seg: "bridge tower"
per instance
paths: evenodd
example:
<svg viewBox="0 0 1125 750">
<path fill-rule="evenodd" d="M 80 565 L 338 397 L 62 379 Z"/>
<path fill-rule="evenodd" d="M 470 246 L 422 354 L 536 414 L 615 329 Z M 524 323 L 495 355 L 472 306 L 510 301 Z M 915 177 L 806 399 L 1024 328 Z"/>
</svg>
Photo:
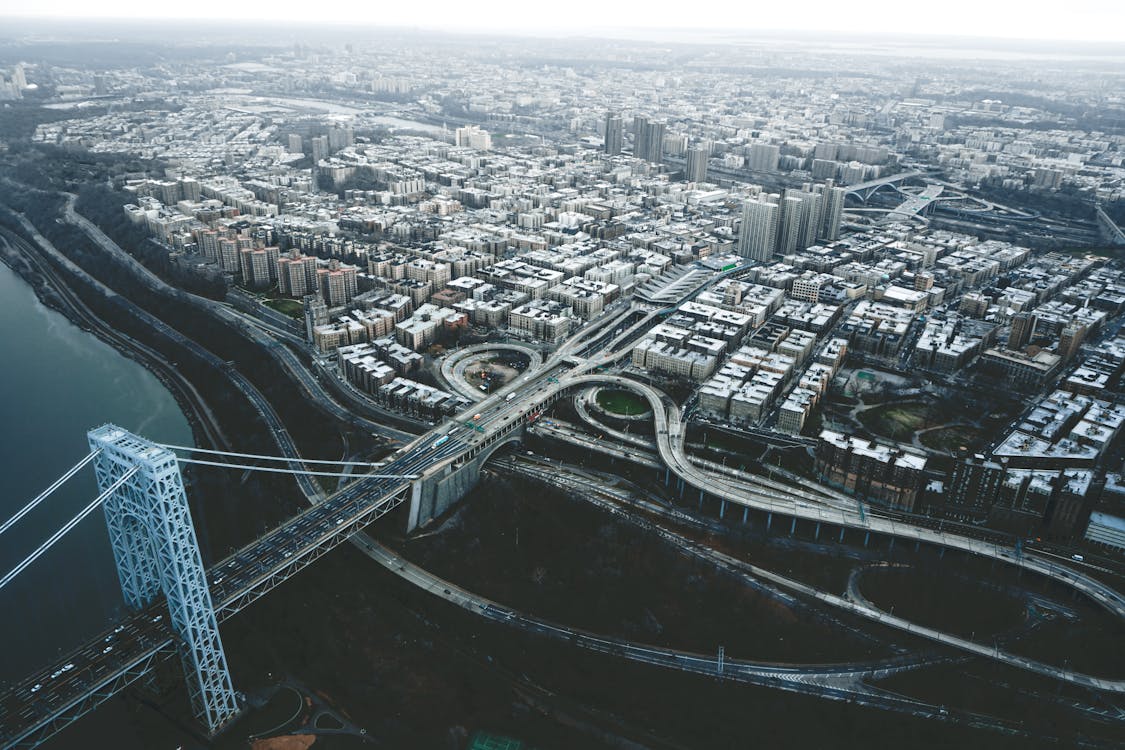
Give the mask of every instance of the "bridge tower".
<svg viewBox="0 0 1125 750">
<path fill-rule="evenodd" d="M 116 426 L 106 424 L 87 433 L 91 450 L 100 450 L 94 463 L 99 489 L 102 493 L 132 468 L 139 470 L 104 502 L 105 517 L 125 602 L 132 610 L 144 609 L 162 593 L 166 598 L 170 625 L 176 634 L 194 715 L 211 736 L 215 735 L 239 713 L 238 701 L 232 684 L 182 479 L 175 454 Z"/>
</svg>

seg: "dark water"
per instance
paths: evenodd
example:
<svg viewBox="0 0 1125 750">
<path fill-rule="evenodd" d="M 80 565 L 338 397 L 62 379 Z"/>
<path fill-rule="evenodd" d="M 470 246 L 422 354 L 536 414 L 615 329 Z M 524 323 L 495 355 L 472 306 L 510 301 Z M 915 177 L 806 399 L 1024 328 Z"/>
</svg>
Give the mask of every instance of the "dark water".
<svg viewBox="0 0 1125 750">
<path fill-rule="evenodd" d="M 156 441 L 188 445 L 192 439 L 189 425 L 170 392 L 146 369 L 38 302 L 33 290 L 6 266 L 0 265 L 0 488 L 0 518 L 5 520 L 87 453 L 86 430 L 106 422 L 115 423 Z M 17 679 L 45 664 L 61 650 L 69 650 L 114 619 L 122 604 L 101 511 L 96 511 L 0 592 L 0 642 L 5 644 L 0 662 L 0 681 Z M 91 467 L 87 467 L 28 516 L 0 537 L 0 571 L 7 572 L 97 495 Z"/>
</svg>

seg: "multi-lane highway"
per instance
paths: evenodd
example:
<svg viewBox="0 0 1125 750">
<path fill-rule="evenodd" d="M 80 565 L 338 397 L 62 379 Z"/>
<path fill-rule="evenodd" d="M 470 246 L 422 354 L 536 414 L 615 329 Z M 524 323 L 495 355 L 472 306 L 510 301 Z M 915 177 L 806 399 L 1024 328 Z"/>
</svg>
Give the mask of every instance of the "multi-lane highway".
<svg viewBox="0 0 1125 750">
<path fill-rule="evenodd" d="M 684 453 L 686 426 L 678 406 L 658 389 L 618 375 L 597 374 L 628 355 L 628 347 L 663 311 L 623 305 L 619 311 L 587 324 L 552 355 L 537 372 L 524 374 L 458 417 L 445 422 L 401 448 L 378 472 L 398 478 L 362 478 L 318 503 L 320 491 L 307 476 L 300 486 L 315 505 L 209 570 L 212 594 L 220 619 L 232 615 L 371 522 L 407 500 L 413 478 L 431 473 L 498 443 L 540 415 L 552 402 L 571 392 L 602 384 L 634 390 L 646 398 L 653 410 L 659 460 L 682 481 L 726 502 L 811 521 L 922 541 L 992 557 L 1046 575 L 1075 587 L 1119 617 L 1125 615 L 1125 600 L 1114 590 L 1069 568 L 989 543 L 863 513 L 846 501 L 781 485 L 747 484 L 696 465 Z M 0 735 L 6 744 L 35 741 L 104 699 L 139 675 L 159 655 L 172 652 L 175 639 L 162 616 L 162 601 L 122 623 L 120 632 L 108 632 L 0 695 Z M 868 613 L 857 603 L 796 584 L 798 592 L 875 620 L 954 647 L 1094 689 L 1125 693 L 1125 681 L 1102 679 L 1056 668 L 911 624 L 881 613 Z M 284 455 L 298 461 L 296 448 L 265 398 L 236 372 L 231 373 L 274 432 Z M 795 585 L 767 571 L 754 572 L 780 585 Z"/>
</svg>

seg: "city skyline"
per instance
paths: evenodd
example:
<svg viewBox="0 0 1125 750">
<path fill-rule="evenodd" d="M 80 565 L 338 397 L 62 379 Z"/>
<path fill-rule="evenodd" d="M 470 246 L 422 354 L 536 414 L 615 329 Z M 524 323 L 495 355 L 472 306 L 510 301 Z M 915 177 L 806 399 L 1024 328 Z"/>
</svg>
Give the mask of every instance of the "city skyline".
<svg viewBox="0 0 1125 750">
<path fill-rule="evenodd" d="M 402 27 L 441 31 L 546 35 L 633 36 L 650 34 L 670 39 L 710 32 L 733 37 L 745 33 L 820 33 L 838 36 L 878 36 L 906 40 L 914 38 L 955 38 L 1006 41 L 1125 43 L 1125 9 L 1111 0 L 1081 0 L 1068 4 L 1066 14 L 1060 14 L 1056 5 L 1040 2 L 1021 5 L 1017 14 L 1009 5 L 975 3 L 970 0 L 953 0 L 937 6 L 906 7 L 892 0 L 864 0 L 860 5 L 817 0 L 804 4 L 798 19 L 787 6 L 759 6 L 749 13 L 727 0 L 710 0 L 692 5 L 692 13 L 684 14 L 682 5 L 665 0 L 646 5 L 647 13 L 635 14 L 632 8 L 579 0 L 568 5 L 566 13 L 528 10 L 528 6 L 515 0 L 491 0 L 489 4 L 468 6 L 446 0 L 427 4 L 424 10 L 405 3 L 375 8 L 359 3 L 346 3 L 331 16 L 312 6 L 280 6 L 260 0 L 236 4 L 205 0 L 187 6 L 146 4 L 140 7 L 126 0 L 112 0 L 94 7 L 76 0 L 49 0 L 30 6 L 0 6 L 0 17 L 49 20 L 160 21 L 262 21 L 387 28 Z"/>
<path fill-rule="evenodd" d="M 806 747 L 1120 747 L 1125 725 L 1125 273 L 1125 68 L 1111 45 L 939 40 L 876 33 L 872 26 L 997 28 L 1003 14 L 966 5 L 838 9 L 814 4 L 756 15 L 810 26 L 798 33 L 683 28 L 748 17 L 717 4 L 503 13 L 510 5 L 426 6 L 434 24 L 469 18 L 461 34 L 363 25 L 375 11 L 231 7 L 261 20 L 25 20 L 0 26 L 0 336 L 11 351 L 1 374 L 0 608 L 13 614 L 0 624 L 0 748 L 151 747 L 230 748 L 330 733 L 324 744 L 481 750 L 487 747 L 743 747 L 754 744 Z M 645 16 L 611 42 L 565 24 L 616 23 L 624 12 Z M 846 21 L 867 26 L 854 36 L 818 36 L 810 27 Z M 140 700 L 128 686 L 141 679 L 160 692 Z M 151 12 L 215 13 L 210 4 Z"/>
</svg>

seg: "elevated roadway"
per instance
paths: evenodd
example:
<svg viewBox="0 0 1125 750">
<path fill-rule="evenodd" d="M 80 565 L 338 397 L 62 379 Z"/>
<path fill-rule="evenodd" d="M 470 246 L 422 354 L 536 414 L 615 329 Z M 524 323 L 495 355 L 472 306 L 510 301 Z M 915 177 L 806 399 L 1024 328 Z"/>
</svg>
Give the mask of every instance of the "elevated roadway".
<svg viewBox="0 0 1125 750">
<path fill-rule="evenodd" d="M 846 186 L 847 194 L 856 195 L 865 203 L 870 195 L 882 187 L 925 176 L 930 173 L 920 170 L 913 170 Z"/>
<path fill-rule="evenodd" d="M 1098 227 L 1113 245 L 1120 246 L 1125 245 L 1125 232 L 1110 218 L 1101 205 L 1097 205 L 1095 211 Z"/>
<path fill-rule="evenodd" d="M 635 391 L 646 397 L 653 409 L 658 449 L 662 462 L 687 483 L 717 498 L 763 511 L 819 523 L 858 529 L 964 551 L 1004 561 L 1072 586 L 1119 618 L 1125 618 L 1125 598 L 1110 587 L 1081 573 L 1045 560 L 988 542 L 902 523 L 838 506 L 828 507 L 821 503 L 802 499 L 790 493 L 750 494 L 730 480 L 705 473 L 688 460 L 684 451 L 684 426 L 677 407 L 663 394 L 650 386 L 620 376 L 575 374 L 567 378 L 568 385 L 610 384 Z M 765 571 L 758 571 L 763 577 L 839 608 L 845 609 L 883 624 L 950 646 L 1087 688 L 1125 694 L 1125 681 L 1097 677 L 1050 665 L 918 625 L 879 611 L 867 609 L 842 597 L 823 592 Z"/>
<path fill-rule="evenodd" d="M 618 375 L 591 373 L 612 366 L 629 352 L 616 348 L 633 339 L 658 312 L 627 307 L 590 323 L 560 347 L 537 372 L 524 375 L 453 420 L 449 420 L 400 448 L 379 472 L 417 480 L 363 477 L 319 502 L 320 491 L 307 475 L 301 478 L 303 492 L 317 504 L 211 568 L 208 575 L 219 619 L 231 616 L 376 519 L 407 502 L 420 483 L 436 475 L 465 468 L 471 460 L 483 461 L 503 443 L 519 438 L 524 426 L 539 419 L 546 408 L 567 394 L 599 384 L 637 391 L 647 399 L 653 411 L 659 460 L 680 479 L 715 498 L 768 512 L 958 549 L 998 559 L 1069 584 L 1119 617 L 1125 616 L 1125 600 L 1114 590 L 1066 567 L 990 543 L 889 520 L 846 507 L 826 505 L 823 498 L 807 498 L 789 488 L 752 493 L 733 479 L 709 473 L 689 461 L 684 452 L 685 426 L 678 407 L 657 389 Z M 0 736 L 6 746 L 33 745 L 144 674 L 154 660 L 174 651 L 174 638 L 165 621 L 161 600 L 122 623 L 123 630 L 105 634 L 0 694 Z M 753 574 L 833 605 L 935 641 L 1095 690 L 1125 693 L 1125 681 L 1104 679 L 1057 668 L 917 626 L 881 612 L 870 613 L 852 601 L 800 585 L 763 570 Z M 297 448 L 263 396 L 237 372 L 227 368 L 272 429 L 283 454 L 299 467 Z M 200 356 L 215 356 L 161 322 L 161 330 L 199 350 Z M 101 234 L 106 251 L 124 252 Z M 127 630 L 131 635 L 123 641 L 115 639 Z"/>
</svg>

